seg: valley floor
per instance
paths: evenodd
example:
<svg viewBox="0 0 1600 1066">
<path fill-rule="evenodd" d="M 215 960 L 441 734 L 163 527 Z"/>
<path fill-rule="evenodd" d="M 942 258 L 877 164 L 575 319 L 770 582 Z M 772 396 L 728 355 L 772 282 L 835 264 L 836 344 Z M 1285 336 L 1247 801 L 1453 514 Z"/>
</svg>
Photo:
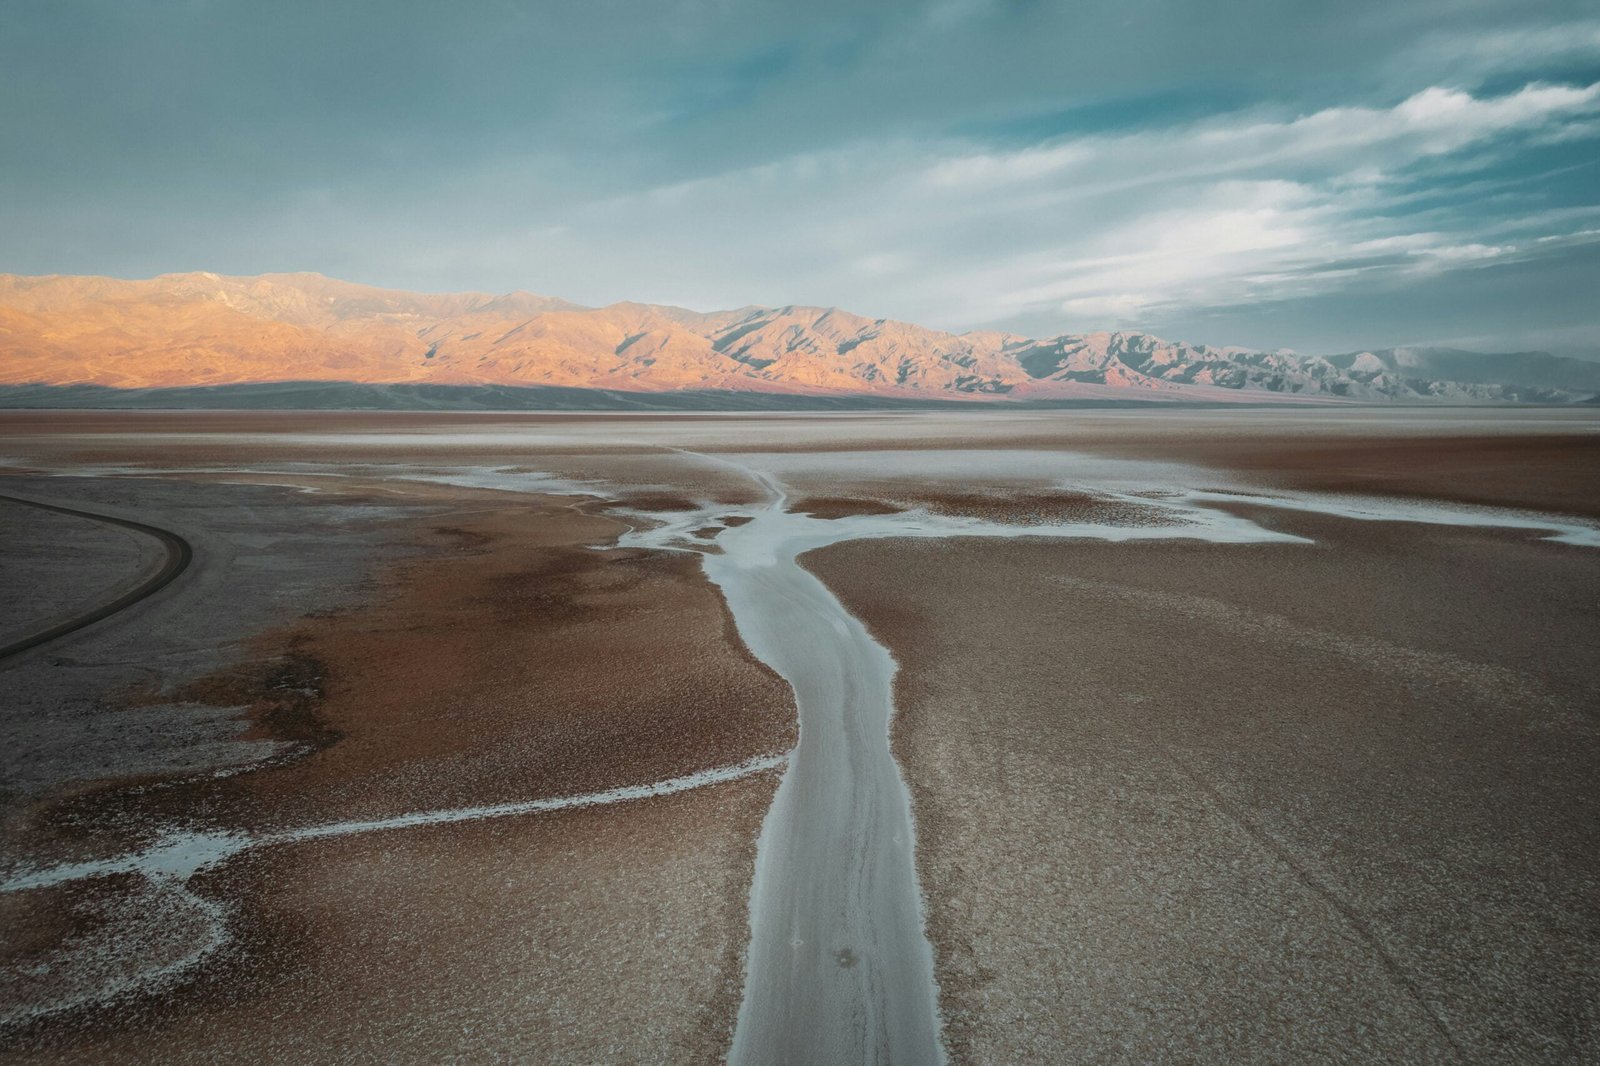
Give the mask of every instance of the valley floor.
<svg viewBox="0 0 1600 1066">
<path fill-rule="evenodd" d="M 924 1022 L 951 1061 L 1588 1061 L 1600 1052 L 1600 479 L 1600 412 L 1347 409 L 748 416 L 561 416 L 24 412 L 0 416 L 0 494 L 158 526 L 193 545 L 193 560 L 172 582 L 106 619 L 0 661 L 5 800 L 0 888 L 0 1057 L 7 1061 L 414 1060 L 673 1061 L 874 1058 Z M 126 528 L 0 499 L 1 645 L 136 589 L 162 563 L 160 547 Z M 825 893 L 853 890 L 855 868 L 921 896 L 922 910 L 854 903 L 836 932 Z M 818 990 L 813 1019 L 768 1026 L 765 987 L 793 1005 Z M 777 855 L 805 853 L 804 893 L 785 895 Z M 758 615 L 746 598 L 761 587 L 790 598 Z M 928 944 L 929 963 L 887 945 Z"/>
</svg>

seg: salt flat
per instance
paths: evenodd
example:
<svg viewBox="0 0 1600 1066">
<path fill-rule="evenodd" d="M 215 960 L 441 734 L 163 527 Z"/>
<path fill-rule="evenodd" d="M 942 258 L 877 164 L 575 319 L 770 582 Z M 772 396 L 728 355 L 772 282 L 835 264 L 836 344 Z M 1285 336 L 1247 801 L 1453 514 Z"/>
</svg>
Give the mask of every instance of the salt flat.
<svg viewBox="0 0 1600 1066">
<path fill-rule="evenodd" d="M 1592 830 L 1600 537 L 1600 416 L 1585 411 L 1272 411 L 747 417 L 13 414 L 0 422 L 10 466 L 3 491 L 135 511 L 195 533 L 202 579 L 0 671 L 17 749 L 67 752 L 8 808 L 8 1049 L 19 1059 L 130 1049 L 134 1057 L 294 1056 L 289 1002 L 355 1046 L 381 1046 L 403 1024 L 422 1057 L 527 1049 L 582 1060 L 893 1061 L 1186 1057 L 1582 1057 L 1596 1047 Z M 131 736 L 161 706 L 160 756 L 77 764 L 53 732 L 69 706 L 80 731 Z M 450 949 L 474 921 L 494 929 L 498 970 Z M 395 943 L 431 965 L 351 982 L 363 958 L 392 960 Z M 39 612 L 83 595 L 39 572 Z M 386 849 L 399 847 L 427 894 L 408 898 Z M 218 743 L 219 707 L 261 752 Z M 242 597 L 254 574 L 278 574 L 270 596 Z M 197 1010 L 211 1023 L 199 1041 L 177 1023 Z M 198 860 L 150 866 L 188 840 Z M 198 627 L 221 603 L 258 604 Z M 299 545 L 339 545 L 315 564 Z M 189 915 L 154 936 L 154 915 Z"/>
</svg>

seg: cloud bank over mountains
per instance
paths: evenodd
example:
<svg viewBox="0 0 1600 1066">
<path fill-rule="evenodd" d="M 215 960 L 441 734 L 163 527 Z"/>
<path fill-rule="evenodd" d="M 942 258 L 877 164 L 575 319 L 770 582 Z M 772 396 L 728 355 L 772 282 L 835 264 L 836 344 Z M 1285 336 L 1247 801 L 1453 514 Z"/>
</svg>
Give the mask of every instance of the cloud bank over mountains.
<svg viewBox="0 0 1600 1066">
<path fill-rule="evenodd" d="M 23 7 L 0 44 L 0 90 L 21 103 L 0 118 L 7 270 L 139 276 L 204 267 L 230 273 L 309 269 L 402 288 L 561 291 L 588 305 L 633 298 L 702 308 L 801 301 L 958 330 L 988 328 L 1038 335 L 1117 328 L 1308 352 L 1415 343 L 1600 352 L 1600 50 L 1600 21 L 1587 4 L 1352 3 L 1327 12 L 1280 4 L 933 2 L 862 5 L 687 2 L 645 5 L 604 1 L 585 5 L 503 4 L 447 14 L 432 6 L 63 3 Z"/>
</svg>

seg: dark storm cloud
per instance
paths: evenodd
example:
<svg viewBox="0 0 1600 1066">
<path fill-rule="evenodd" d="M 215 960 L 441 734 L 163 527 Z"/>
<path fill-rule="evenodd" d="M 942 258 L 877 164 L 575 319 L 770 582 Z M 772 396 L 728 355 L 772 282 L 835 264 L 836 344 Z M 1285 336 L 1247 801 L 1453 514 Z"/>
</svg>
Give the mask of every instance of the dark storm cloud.
<svg viewBox="0 0 1600 1066">
<path fill-rule="evenodd" d="M 1594 257 L 1573 251 L 1600 222 L 1594 166 L 1600 135 L 1600 20 L 1588 3 L 1017 3 L 953 0 L 918 3 L 621 2 L 426 4 L 36 2 L 10 3 L 0 38 L 0 269 L 137 275 L 200 268 L 232 272 L 308 269 L 399 287 L 545 290 L 592 303 L 627 297 L 720 306 L 759 302 L 825 302 L 957 328 L 994 324 L 1037 332 L 1116 325 L 1199 331 L 1200 339 L 1322 349 L 1382 324 L 1366 344 L 1461 336 L 1582 338 L 1593 325 Z M 1547 284 L 1533 324 L 1517 287 L 1536 274 Z"/>
</svg>

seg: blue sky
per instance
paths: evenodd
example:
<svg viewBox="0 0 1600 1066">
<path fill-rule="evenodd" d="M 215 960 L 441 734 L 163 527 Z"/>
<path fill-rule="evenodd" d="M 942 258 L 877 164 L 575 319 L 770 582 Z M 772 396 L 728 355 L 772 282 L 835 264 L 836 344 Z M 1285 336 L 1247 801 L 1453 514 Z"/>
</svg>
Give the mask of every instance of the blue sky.
<svg viewBox="0 0 1600 1066">
<path fill-rule="evenodd" d="M 974 0 L 776 3 L 721 1 L 371 4 L 8 0 L 0 43 L 0 270 L 141 276 L 200 268 L 228 273 L 311 270 L 363 282 L 424 290 L 534 290 L 595 304 L 630 298 L 708 309 L 753 304 L 826 304 L 953 329 L 996 328 L 1036 334 L 1135 327 L 1182 339 L 1320 351 L 1419 343 L 1600 353 L 1600 13 L 1591 2 L 1041 2 Z"/>
</svg>

